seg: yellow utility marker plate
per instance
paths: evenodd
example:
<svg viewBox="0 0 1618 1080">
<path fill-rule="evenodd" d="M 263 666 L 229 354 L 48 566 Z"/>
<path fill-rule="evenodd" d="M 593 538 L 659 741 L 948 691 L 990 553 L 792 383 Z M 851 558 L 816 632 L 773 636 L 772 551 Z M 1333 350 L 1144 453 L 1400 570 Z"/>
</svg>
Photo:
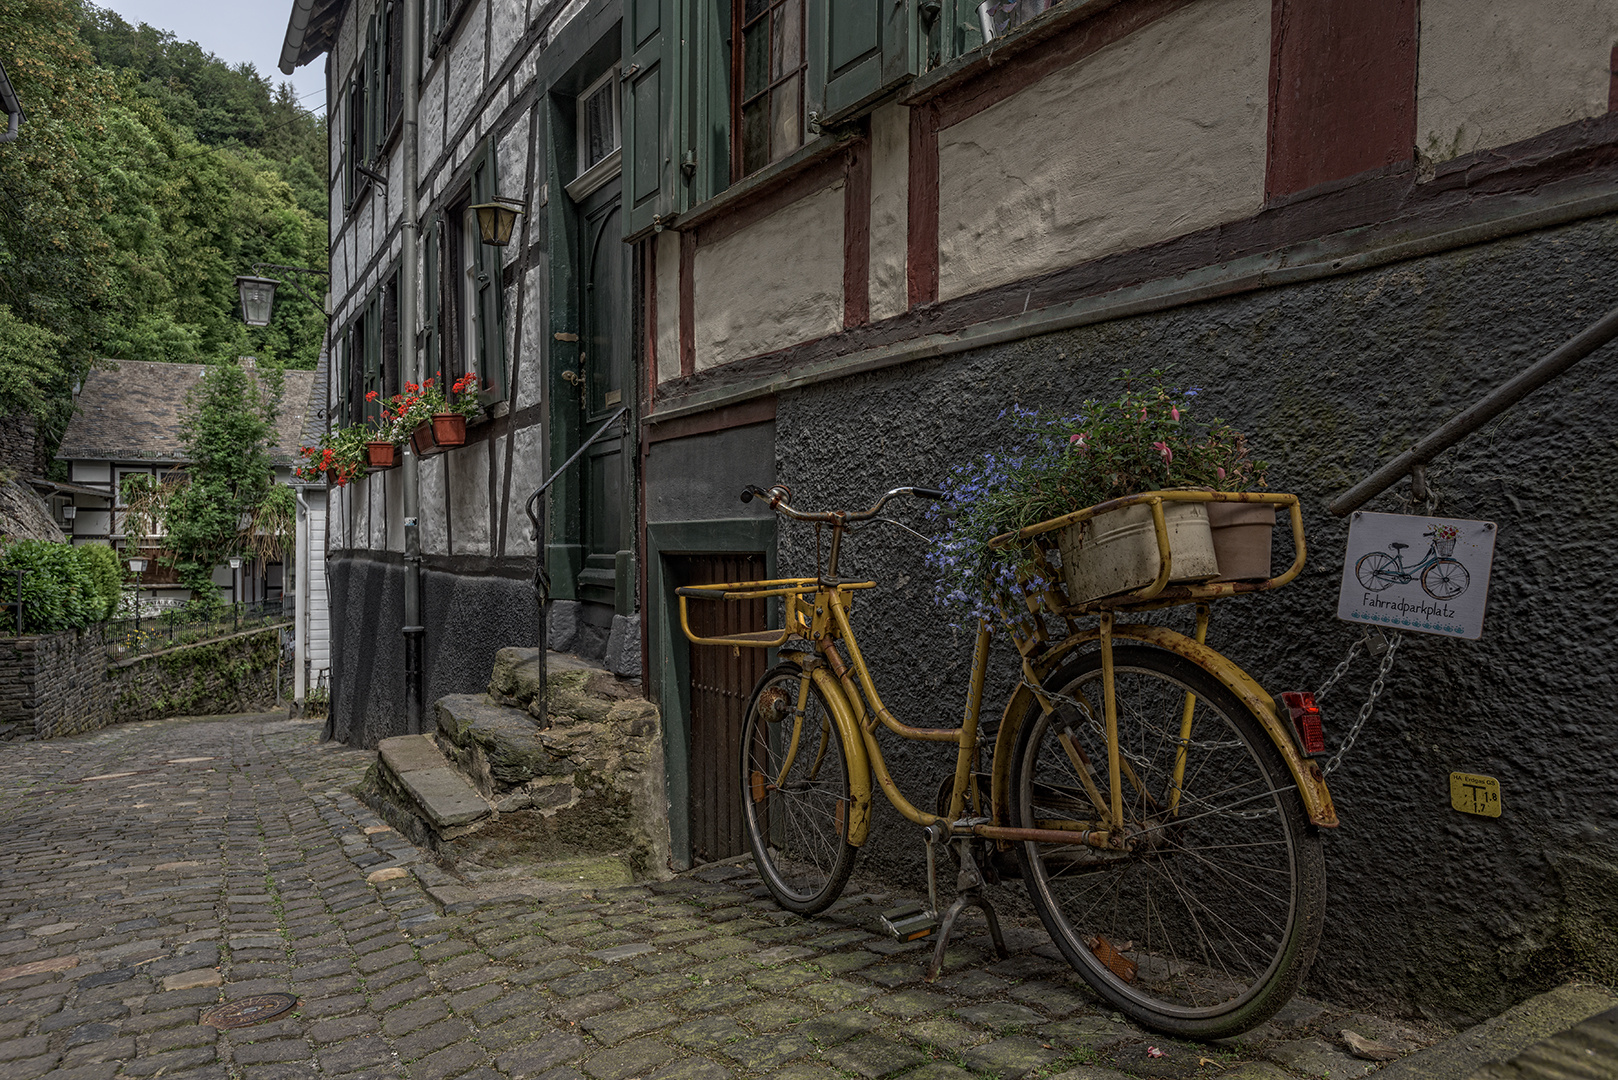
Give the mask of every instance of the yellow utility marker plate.
<svg viewBox="0 0 1618 1080">
<path fill-rule="evenodd" d="M 1493 777 L 1469 773 L 1451 772 L 1450 778 L 1451 807 L 1461 812 L 1480 816 L 1501 817 L 1501 793 L 1499 780 Z"/>
</svg>

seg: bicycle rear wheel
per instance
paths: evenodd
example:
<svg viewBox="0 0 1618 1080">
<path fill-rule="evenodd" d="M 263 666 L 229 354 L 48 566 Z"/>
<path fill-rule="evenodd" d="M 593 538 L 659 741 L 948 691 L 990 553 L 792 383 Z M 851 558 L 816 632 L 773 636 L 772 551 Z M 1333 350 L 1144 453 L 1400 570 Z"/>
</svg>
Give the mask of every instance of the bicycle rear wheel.
<svg viewBox="0 0 1618 1080">
<path fill-rule="evenodd" d="M 1075 844 L 1019 844 L 1023 875 L 1038 914 L 1066 959 L 1109 1003 L 1143 1025 L 1172 1035 L 1209 1039 L 1239 1034 L 1270 1018 L 1292 997 L 1312 961 L 1323 924 L 1325 888 L 1320 836 L 1310 824 L 1286 764 L 1255 716 L 1207 672 L 1181 657 L 1150 647 L 1122 645 L 1113 648 L 1125 821 L 1138 846 L 1128 853 Z M 1074 830 L 1101 825 L 1110 790 L 1099 652 L 1092 652 L 1067 664 L 1045 682 L 1057 708 L 1048 715 L 1035 706 L 1026 716 L 1016 744 L 1010 813 L 1017 826 Z M 1176 785 L 1176 758 L 1188 693 L 1196 695 L 1182 776 Z"/>
<path fill-rule="evenodd" d="M 797 709 L 803 672 L 788 663 L 770 670 L 755 688 L 743 726 L 740 759 L 740 799 L 747 837 L 758 870 L 769 891 L 784 908 L 803 914 L 819 913 L 836 900 L 852 871 L 857 849 L 845 841 L 847 816 L 850 805 L 848 761 L 839 732 L 818 688 L 810 682 L 801 717 Z"/>
</svg>

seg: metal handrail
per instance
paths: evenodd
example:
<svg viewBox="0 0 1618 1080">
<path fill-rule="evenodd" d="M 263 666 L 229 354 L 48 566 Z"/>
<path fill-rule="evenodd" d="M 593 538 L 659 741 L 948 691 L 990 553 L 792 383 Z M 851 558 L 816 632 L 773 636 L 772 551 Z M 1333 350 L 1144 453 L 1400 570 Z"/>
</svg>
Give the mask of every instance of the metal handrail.
<svg viewBox="0 0 1618 1080">
<path fill-rule="evenodd" d="M 524 509 L 533 527 L 536 547 L 536 559 L 533 583 L 535 589 L 538 621 L 538 642 L 539 692 L 534 701 L 537 711 L 536 720 L 541 724 L 545 724 L 545 700 L 548 681 L 548 609 L 551 581 L 547 566 L 544 527 L 536 506 L 551 485 L 614 425 L 627 418 L 630 406 L 625 405 L 605 420 L 589 438 L 531 494 L 525 503 Z"/>
<path fill-rule="evenodd" d="M 1440 453 L 1459 442 L 1540 386 L 1561 374 L 1581 360 L 1618 337 L 1618 308 L 1614 308 L 1577 335 L 1418 441 L 1408 450 L 1384 465 L 1329 504 L 1329 511 L 1338 516 L 1345 516 L 1390 487 L 1406 474 L 1411 475 L 1417 498 L 1424 498 L 1424 468 Z"/>
</svg>

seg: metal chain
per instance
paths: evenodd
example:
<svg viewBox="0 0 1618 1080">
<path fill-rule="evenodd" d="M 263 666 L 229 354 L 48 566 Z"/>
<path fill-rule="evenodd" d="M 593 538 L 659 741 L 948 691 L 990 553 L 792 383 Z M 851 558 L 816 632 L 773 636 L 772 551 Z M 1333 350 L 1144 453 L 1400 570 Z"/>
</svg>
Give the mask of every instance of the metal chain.
<svg viewBox="0 0 1618 1080">
<path fill-rule="evenodd" d="M 1388 647 L 1370 691 L 1368 698 L 1362 707 L 1356 720 L 1338 751 L 1328 760 L 1323 769 L 1323 773 L 1328 775 L 1338 767 L 1342 759 L 1353 746 L 1361 731 L 1373 712 L 1376 702 L 1384 690 L 1386 677 L 1391 669 L 1396 652 L 1404 637 L 1403 633 L 1394 633 L 1389 639 Z M 1335 682 L 1347 665 L 1347 659 L 1326 683 L 1328 688 Z M 1351 647 L 1349 659 L 1355 654 Z"/>
<path fill-rule="evenodd" d="M 1315 693 L 1317 703 L 1325 698 L 1327 694 L 1346 672 L 1362 646 L 1368 639 L 1368 634 L 1356 640 L 1352 643 L 1345 658 Z"/>
</svg>

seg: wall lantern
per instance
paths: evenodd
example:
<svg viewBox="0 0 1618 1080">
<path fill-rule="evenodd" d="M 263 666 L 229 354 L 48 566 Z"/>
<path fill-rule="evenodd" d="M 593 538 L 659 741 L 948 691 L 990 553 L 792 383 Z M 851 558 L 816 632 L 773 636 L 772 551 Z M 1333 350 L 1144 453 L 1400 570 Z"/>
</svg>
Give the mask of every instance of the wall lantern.
<svg viewBox="0 0 1618 1080">
<path fill-rule="evenodd" d="M 229 564 L 232 570 L 238 570 L 241 568 L 243 560 L 238 556 L 233 556 L 229 558 Z"/>
<path fill-rule="evenodd" d="M 495 195 L 493 202 L 475 205 L 471 208 L 476 212 L 481 242 L 486 245 L 503 247 L 509 245 L 516 217 L 526 211 L 526 202 Z"/>
<path fill-rule="evenodd" d="M 235 279 L 239 290 L 242 313 L 245 324 L 251 327 L 261 327 L 269 325 L 278 280 L 251 276 L 239 276 Z"/>
<path fill-rule="evenodd" d="M 127 560 L 128 567 L 134 574 L 138 575 L 142 573 L 147 567 L 148 560 L 140 557 L 134 557 Z"/>
</svg>

